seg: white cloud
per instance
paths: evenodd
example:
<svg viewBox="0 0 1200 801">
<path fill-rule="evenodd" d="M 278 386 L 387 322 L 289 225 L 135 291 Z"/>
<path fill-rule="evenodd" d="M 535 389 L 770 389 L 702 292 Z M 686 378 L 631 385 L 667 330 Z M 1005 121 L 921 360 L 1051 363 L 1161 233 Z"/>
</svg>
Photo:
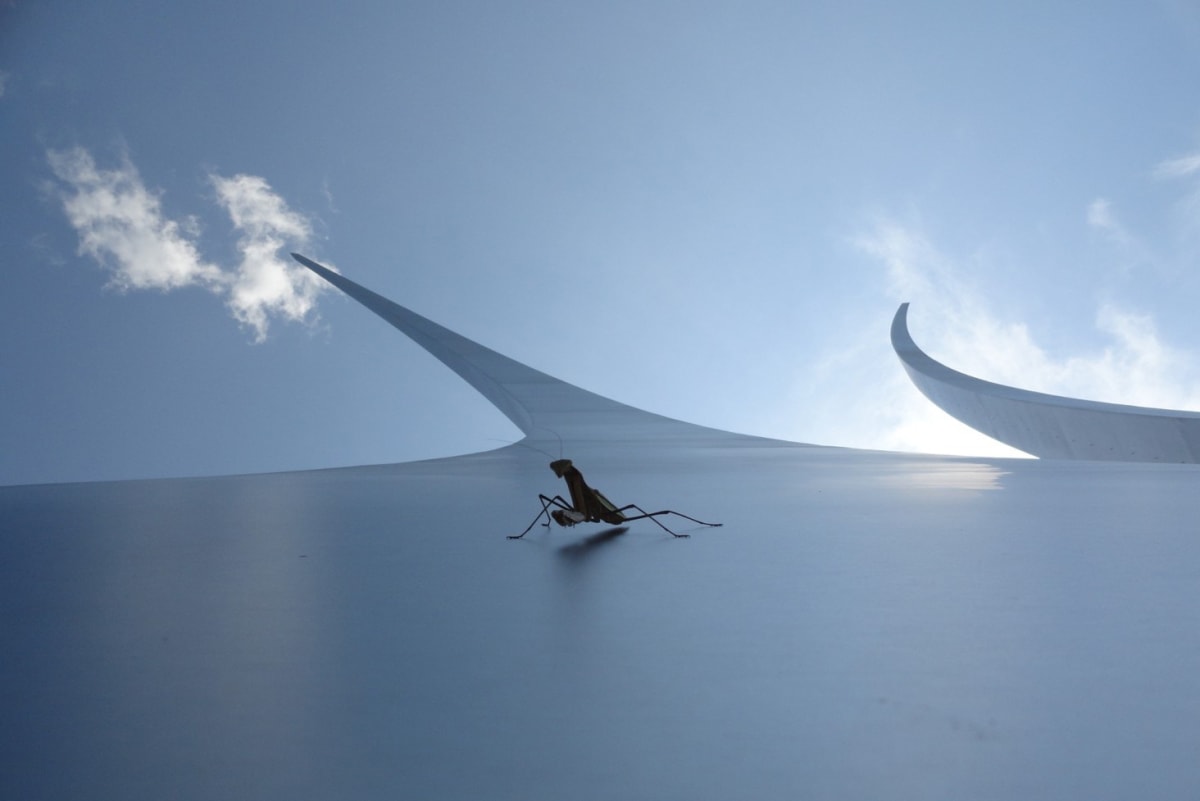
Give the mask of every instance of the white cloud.
<svg viewBox="0 0 1200 801">
<path fill-rule="evenodd" d="M 1110 236 L 1113 240 L 1122 245 L 1128 245 L 1131 241 L 1131 237 L 1121 223 L 1117 220 L 1110 201 L 1104 198 L 1097 198 L 1088 205 L 1086 218 L 1089 226 Z"/>
<path fill-rule="evenodd" d="M 1200 170 L 1200 153 L 1190 155 L 1162 162 L 1156 166 L 1154 173 L 1158 178 L 1178 178 L 1192 174 Z"/>
<path fill-rule="evenodd" d="M 122 289 L 152 289 L 169 290 L 199 284 L 217 290 L 228 281 L 221 269 L 202 260 L 189 234 L 188 227 L 163 217 L 159 196 L 145 189 L 135 168 L 127 160 L 116 170 L 99 170 L 86 150 L 75 148 L 67 151 L 52 151 L 47 155 L 53 173 L 70 188 L 62 197 L 64 211 L 80 238 L 79 253 L 92 257 L 112 269 L 114 285 Z"/>
<path fill-rule="evenodd" d="M 260 341 L 266 336 L 269 315 L 274 314 L 293 320 L 305 320 L 314 309 L 317 296 L 327 286 L 322 279 L 279 254 L 290 241 L 302 250 L 311 237 L 311 227 L 307 219 L 289 209 L 281 198 L 273 192 L 265 180 L 257 176 L 237 175 L 231 178 L 211 177 L 219 201 L 226 210 L 240 236 L 238 246 L 242 258 L 229 291 L 228 305 L 238 320 L 254 329 Z"/>
<path fill-rule="evenodd" d="M 1106 303 L 1097 310 L 1096 328 L 1110 337 L 1111 343 L 1096 353 L 1068 358 L 1058 365 L 1051 364 L 1056 385 L 1086 397 L 1134 405 L 1182 409 L 1200 409 L 1200 381 L 1195 373 L 1196 355 L 1162 341 L 1151 315 L 1123 309 Z"/>
<path fill-rule="evenodd" d="M 1200 152 L 1162 162 L 1156 167 L 1154 173 L 1157 178 L 1175 180 L 1191 178 L 1191 189 L 1175 204 L 1172 217 L 1185 265 L 1182 269 L 1191 270 L 1196 259 L 1200 254 L 1200 181 L 1196 180 L 1200 175 Z"/>
<path fill-rule="evenodd" d="M 63 151 L 48 151 L 47 158 L 54 174 L 64 185 L 59 192 L 67 218 L 80 236 L 79 253 L 90 256 L 112 271 L 112 284 L 121 289 L 157 289 L 165 291 L 197 285 L 224 297 L 236 320 L 253 330 L 256 341 L 265 339 L 272 316 L 304 322 L 312 316 L 317 295 L 326 287 L 316 276 L 279 256 L 283 248 L 305 249 L 313 234 L 307 218 L 291 210 L 260 176 L 209 176 L 221 206 L 226 210 L 238 235 L 239 264 L 227 270 L 202 258 L 196 244 L 200 222 L 192 216 L 176 221 L 165 217 L 158 194 L 147 189 L 134 166 L 126 158 L 117 169 L 101 170 L 83 147 Z"/>
<path fill-rule="evenodd" d="M 336 205 L 330 186 L 328 178 L 325 178 L 322 183 L 322 192 L 326 200 L 329 209 L 332 213 L 336 214 L 340 213 Z"/>
<path fill-rule="evenodd" d="M 1153 249 L 1137 236 L 1120 220 L 1112 202 L 1105 198 L 1096 198 L 1086 208 L 1086 221 L 1089 227 L 1102 236 L 1107 243 L 1115 248 L 1113 254 L 1116 258 L 1114 265 L 1122 275 L 1128 276 L 1136 269 L 1152 268 L 1157 269 L 1158 259 Z"/>
</svg>

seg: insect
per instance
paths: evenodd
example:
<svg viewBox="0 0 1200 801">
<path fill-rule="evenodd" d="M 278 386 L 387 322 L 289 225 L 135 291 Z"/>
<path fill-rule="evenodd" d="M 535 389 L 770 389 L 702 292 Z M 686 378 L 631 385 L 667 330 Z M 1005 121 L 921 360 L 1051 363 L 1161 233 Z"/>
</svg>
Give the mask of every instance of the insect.
<svg viewBox="0 0 1200 801">
<path fill-rule="evenodd" d="M 569 459 L 557 459 L 549 465 L 556 475 L 566 481 L 571 499 L 570 504 L 560 496 L 549 497 L 539 494 L 542 505 L 541 511 L 523 532 L 517 535 L 509 535 L 508 539 L 519 539 L 529 532 L 543 517 L 548 518 L 543 526 L 549 526 L 550 517 L 561 526 L 568 527 L 584 522 L 604 522 L 615 524 L 646 518 L 650 519 L 674 537 L 683 538 L 690 535 L 676 533 L 657 520 L 658 516 L 672 514 L 704 526 L 717 527 L 722 523 L 708 523 L 672 510 L 649 512 L 634 504 L 617 507 L 598 490 L 588 485 L 580 472 Z M 638 515 L 625 515 L 628 510 L 635 510 Z"/>
</svg>

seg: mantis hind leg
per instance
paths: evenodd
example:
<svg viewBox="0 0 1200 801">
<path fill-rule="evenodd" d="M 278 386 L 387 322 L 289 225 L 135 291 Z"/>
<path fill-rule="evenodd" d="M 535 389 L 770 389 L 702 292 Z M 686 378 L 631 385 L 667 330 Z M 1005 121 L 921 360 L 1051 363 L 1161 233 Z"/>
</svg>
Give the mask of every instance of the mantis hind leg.
<svg viewBox="0 0 1200 801">
<path fill-rule="evenodd" d="M 672 510 L 662 510 L 654 512 L 647 512 L 635 504 L 630 504 L 617 510 L 621 512 L 632 509 L 640 513 L 639 515 L 625 517 L 630 521 L 644 518 L 649 519 L 674 537 L 679 538 L 688 538 L 689 534 L 680 534 L 673 531 L 656 518 L 662 515 L 672 514 L 701 525 L 709 527 L 720 527 L 722 523 L 709 523 Z"/>
</svg>

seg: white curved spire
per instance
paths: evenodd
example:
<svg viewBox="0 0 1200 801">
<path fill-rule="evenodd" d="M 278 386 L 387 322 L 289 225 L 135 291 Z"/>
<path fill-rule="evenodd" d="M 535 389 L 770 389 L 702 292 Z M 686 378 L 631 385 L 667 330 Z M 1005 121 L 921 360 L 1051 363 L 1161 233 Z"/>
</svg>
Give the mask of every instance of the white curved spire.
<svg viewBox="0 0 1200 801">
<path fill-rule="evenodd" d="M 295 259 L 408 336 L 464 379 L 515 424 L 531 440 L 632 439 L 725 438 L 739 435 L 687 423 L 641 410 L 582 389 L 512 359 L 462 336 L 383 297 L 299 254 L 293 253 Z"/>
<path fill-rule="evenodd" d="M 900 304 L 891 328 L 892 345 L 914 385 L 939 408 L 978 431 L 1018 449 L 1042 458 L 1191 463 L 1200 462 L 1200 413 L 1140 407 L 1083 400 L 1029 391 L 981 380 L 956 371 L 932 359 L 915 344 L 907 328 L 908 303 Z"/>
</svg>

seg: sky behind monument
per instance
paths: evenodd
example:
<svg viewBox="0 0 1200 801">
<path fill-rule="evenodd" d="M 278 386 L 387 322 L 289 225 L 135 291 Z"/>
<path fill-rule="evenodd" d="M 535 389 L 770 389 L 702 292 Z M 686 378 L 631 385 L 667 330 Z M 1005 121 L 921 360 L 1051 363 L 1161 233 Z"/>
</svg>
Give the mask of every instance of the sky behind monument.
<svg viewBox="0 0 1200 801">
<path fill-rule="evenodd" d="M 289 262 L 297 249 L 423 315 L 541 370 L 626 403 L 700 424 L 821 444 L 963 453 L 1007 453 L 933 409 L 908 383 L 887 341 L 895 306 L 910 300 L 912 334 L 931 355 L 976 376 L 1031 389 L 1116 402 L 1200 409 L 1200 332 L 1195 321 L 1200 235 L 1200 8 L 1167 1 L 1142 4 L 849 3 L 819 10 L 792 3 L 349 3 L 330 8 L 279 3 L 9 3 L 0 8 L 0 230 L 6 288 L 0 295 L 0 483 L 215 474 L 398 461 L 491 448 L 519 435 L 491 406 L 420 349 Z"/>
</svg>

